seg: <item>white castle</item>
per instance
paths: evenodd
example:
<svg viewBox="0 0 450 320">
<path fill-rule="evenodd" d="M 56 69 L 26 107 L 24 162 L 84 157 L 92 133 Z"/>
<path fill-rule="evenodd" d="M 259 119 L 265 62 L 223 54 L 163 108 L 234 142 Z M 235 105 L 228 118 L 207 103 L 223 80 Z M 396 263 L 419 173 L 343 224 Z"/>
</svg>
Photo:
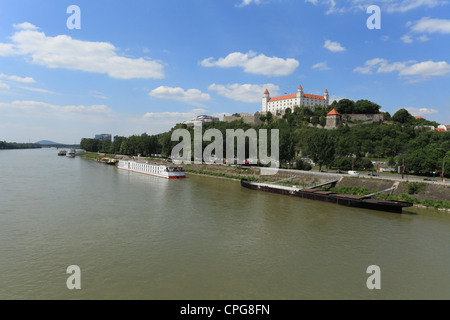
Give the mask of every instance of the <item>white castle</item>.
<svg viewBox="0 0 450 320">
<path fill-rule="evenodd" d="M 267 88 L 262 99 L 262 112 L 265 113 L 270 112 L 273 114 L 282 114 L 288 107 L 293 111 L 294 106 L 308 106 L 314 109 L 314 106 L 318 105 L 327 107 L 329 104 L 329 97 L 328 90 L 325 91 L 323 96 L 316 95 L 303 93 L 303 89 L 301 85 L 300 85 L 296 94 L 292 94 L 288 95 L 271 98 Z"/>
</svg>

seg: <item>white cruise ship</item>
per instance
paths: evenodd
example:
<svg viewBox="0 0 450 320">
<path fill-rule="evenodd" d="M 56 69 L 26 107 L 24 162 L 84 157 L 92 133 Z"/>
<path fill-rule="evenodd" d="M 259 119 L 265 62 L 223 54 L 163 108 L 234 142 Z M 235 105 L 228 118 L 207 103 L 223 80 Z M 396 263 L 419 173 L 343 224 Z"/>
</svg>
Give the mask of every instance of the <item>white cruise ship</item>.
<svg viewBox="0 0 450 320">
<path fill-rule="evenodd" d="M 118 168 L 124 170 L 140 173 L 146 174 L 168 179 L 180 179 L 185 178 L 185 173 L 183 168 L 179 166 L 172 166 L 156 164 L 152 164 L 132 161 L 120 160 L 118 164 Z"/>
</svg>

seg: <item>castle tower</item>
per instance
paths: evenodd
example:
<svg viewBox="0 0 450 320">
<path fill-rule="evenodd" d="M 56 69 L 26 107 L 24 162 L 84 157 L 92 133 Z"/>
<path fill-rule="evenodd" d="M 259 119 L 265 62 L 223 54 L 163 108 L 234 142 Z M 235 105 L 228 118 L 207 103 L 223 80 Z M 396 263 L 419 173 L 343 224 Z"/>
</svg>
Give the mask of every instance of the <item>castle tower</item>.
<svg viewBox="0 0 450 320">
<path fill-rule="evenodd" d="M 297 95 L 298 96 L 296 97 L 301 99 L 303 96 L 303 89 L 301 85 L 300 85 L 298 89 Z"/>
<path fill-rule="evenodd" d="M 327 88 L 324 93 L 324 98 L 326 102 L 327 107 L 329 104 L 329 94 Z"/>
<path fill-rule="evenodd" d="M 334 109 L 328 113 L 326 119 L 326 124 L 325 128 L 328 129 L 332 129 L 337 128 L 339 123 L 341 119 L 341 115 Z"/>
<path fill-rule="evenodd" d="M 264 97 L 262 99 L 262 111 L 263 113 L 267 113 L 268 111 L 268 105 L 270 98 L 270 94 L 267 88 L 266 91 L 264 93 Z"/>
</svg>

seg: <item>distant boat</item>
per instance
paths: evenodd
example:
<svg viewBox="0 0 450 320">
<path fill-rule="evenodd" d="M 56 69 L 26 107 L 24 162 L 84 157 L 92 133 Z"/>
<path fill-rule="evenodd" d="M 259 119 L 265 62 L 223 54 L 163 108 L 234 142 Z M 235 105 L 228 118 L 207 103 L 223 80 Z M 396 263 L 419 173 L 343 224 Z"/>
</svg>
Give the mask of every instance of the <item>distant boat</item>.
<svg viewBox="0 0 450 320">
<path fill-rule="evenodd" d="M 102 163 L 104 163 L 110 165 L 116 165 L 118 162 L 118 160 L 110 158 L 97 158 L 96 161 Z"/>
<path fill-rule="evenodd" d="M 58 152 L 58 156 L 66 156 L 67 152 L 66 150 L 62 150 Z"/>
<path fill-rule="evenodd" d="M 67 157 L 74 158 L 76 154 L 76 153 L 75 149 L 69 149 L 71 150 L 67 152 L 66 155 Z"/>
</svg>

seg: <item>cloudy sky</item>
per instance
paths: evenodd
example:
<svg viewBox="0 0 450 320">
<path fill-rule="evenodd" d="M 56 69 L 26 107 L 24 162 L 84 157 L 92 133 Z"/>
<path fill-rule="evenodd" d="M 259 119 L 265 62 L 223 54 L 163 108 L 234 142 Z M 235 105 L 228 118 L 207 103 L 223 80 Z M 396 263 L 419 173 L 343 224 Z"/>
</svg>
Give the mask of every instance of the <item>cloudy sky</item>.
<svg viewBox="0 0 450 320">
<path fill-rule="evenodd" d="M 140 133 L 157 134 L 168 130 L 175 124 L 202 114 L 218 115 L 261 111 L 261 99 L 267 87 L 272 96 L 295 93 L 300 83 L 306 93 L 321 94 L 327 89 L 333 99 L 368 99 L 382 106 L 383 110 L 392 113 L 401 108 L 407 108 L 412 114 L 450 125 L 450 0 L 384 0 L 376 1 L 354 0 L 116 0 L 75 1 L 33 0 L 1 0 L 0 5 L 0 140 L 26 142 L 46 139 L 64 143 L 79 143 L 80 139 L 102 133 L 127 136 Z M 368 29 L 367 22 L 374 11 L 366 11 L 371 4 L 380 7 L 381 29 Z M 80 8 L 80 20 L 70 6 L 75 4 Z"/>
</svg>

